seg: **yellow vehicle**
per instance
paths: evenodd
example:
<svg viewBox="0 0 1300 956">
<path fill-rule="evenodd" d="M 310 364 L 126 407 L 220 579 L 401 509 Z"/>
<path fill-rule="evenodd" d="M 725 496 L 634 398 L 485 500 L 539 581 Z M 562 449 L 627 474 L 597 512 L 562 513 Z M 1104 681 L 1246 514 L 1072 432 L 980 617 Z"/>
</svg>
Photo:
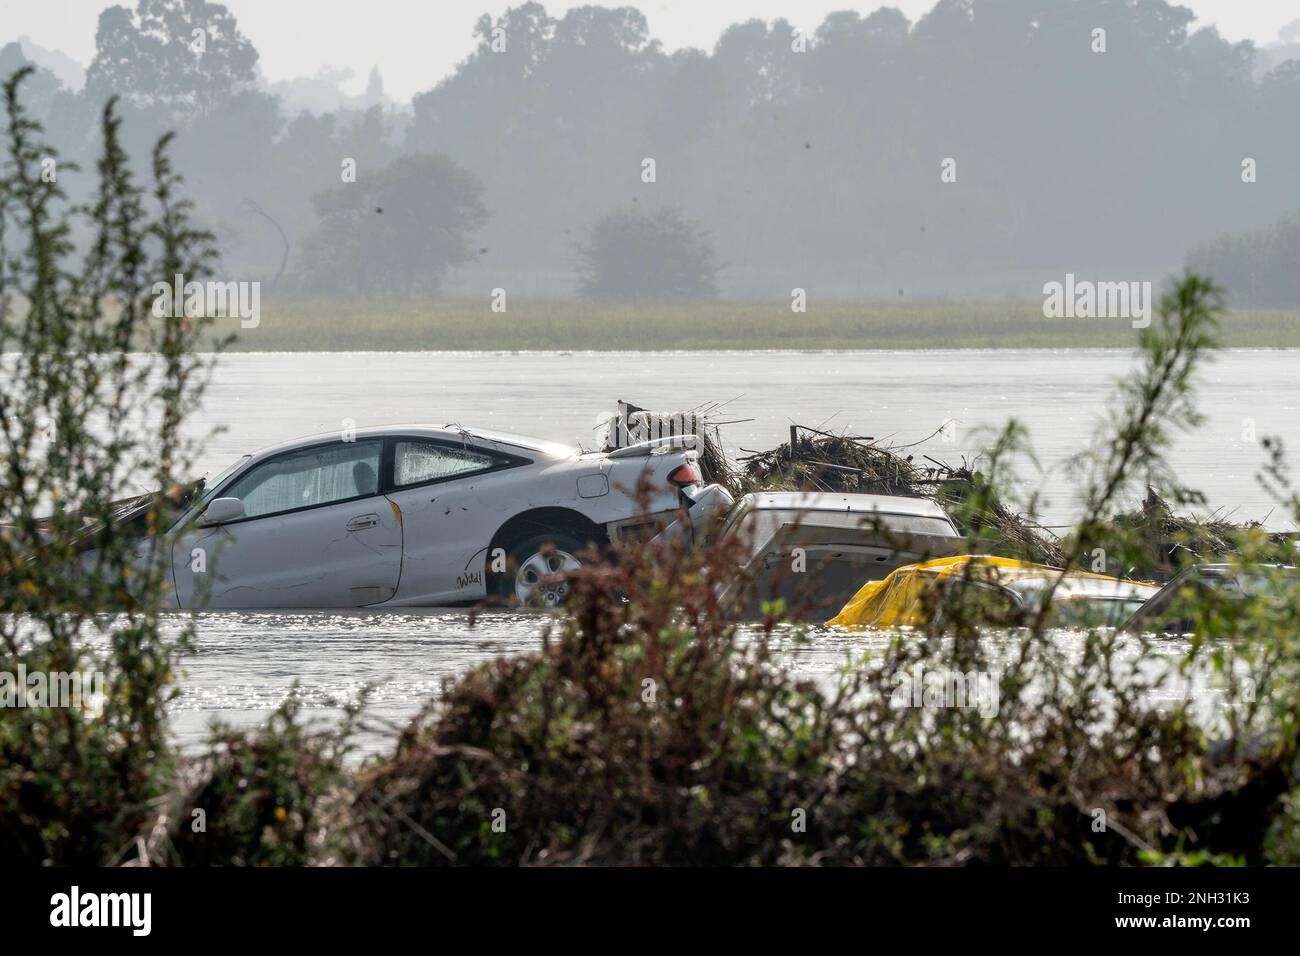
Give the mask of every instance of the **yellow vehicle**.
<svg viewBox="0 0 1300 956">
<path fill-rule="evenodd" d="M 964 584 L 981 603 L 981 616 L 992 623 L 1014 625 L 1025 623 L 1037 615 L 1046 594 L 1052 592 L 1051 620 L 1059 626 L 1118 626 L 1159 590 L 1155 585 L 1085 572 L 1071 572 L 1019 560 L 987 555 L 965 555 L 938 559 L 900 567 L 882 580 L 866 583 L 828 623 L 836 626 L 881 628 L 925 625 L 941 606 L 943 589 Z"/>
</svg>

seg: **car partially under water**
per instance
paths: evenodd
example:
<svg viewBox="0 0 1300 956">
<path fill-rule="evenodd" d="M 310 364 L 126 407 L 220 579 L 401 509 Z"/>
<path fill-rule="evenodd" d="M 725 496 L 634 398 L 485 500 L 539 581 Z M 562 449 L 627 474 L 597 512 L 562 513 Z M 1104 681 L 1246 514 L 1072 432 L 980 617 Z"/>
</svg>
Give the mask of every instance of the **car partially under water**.
<svg viewBox="0 0 1300 956">
<path fill-rule="evenodd" d="M 961 555 L 901 567 L 882 580 L 867 582 L 828 624 L 856 628 L 922 627 L 940 619 L 945 610 L 945 591 L 959 588 L 964 609 L 977 608 L 980 622 L 1002 626 L 1019 626 L 1031 622 L 1045 607 L 1052 624 L 1065 627 L 1117 627 L 1159 590 L 1156 585 L 1085 572 L 1072 572 L 1020 560 L 990 555 Z"/>
<path fill-rule="evenodd" d="M 563 573 L 579 566 L 587 547 L 649 537 L 695 503 L 690 495 L 703 485 L 692 435 L 655 440 L 597 453 L 521 436 L 449 426 L 411 425 L 376 428 L 297 439 L 241 458 L 203 487 L 168 529 L 175 606 L 182 608 L 387 608 L 476 604 L 484 601 L 550 607 L 561 605 L 569 589 Z"/>
<path fill-rule="evenodd" d="M 777 492 L 745 495 L 738 503 L 717 534 L 741 539 L 743 550 L 742 573 L 727 593 L 751 616 L 760 616 L 764 607 L 779 599 L 784 616 L 802 620 L 826 620 L 865 581 L 879 580 L 902 566 L 961 552 L 964 538 L 941 506 L 928 499 L 878 494 Z"/>
<path fill-rule="evenodd" d="M 820 622 L 834 614 L 865 581 L 879 581 L 900 567 L 962 552 L 965 540 L 947 512 L 935 501 L 919 497 L 843 492 L 764 492 L 747 494 L 735 501 L 723 487 L 713 484 L 684 491 L 694 501 L 692 510 L 665 528 L 652 544 L 686 541 L 697 548 L 727 541 L 737 562 L 734 575 L 719 587 L 720 596 L 739 616 L 757 620 L 779 604 L 781 618 Z"/>
<path fill-rule="evenodd" d="M 1204 563 L 1187 567 L 1168 582 L 1139 607 L 1123 625 L 1123 629 L 1132 633 L 1159 633 L 1181 635 L 1195 631 L 1197 608 L 1258 600 L 1285 602 L 1295 600 L 1296 589 L 1300 584 L 1300 569 L 1291 565 Z"/>
</svg>

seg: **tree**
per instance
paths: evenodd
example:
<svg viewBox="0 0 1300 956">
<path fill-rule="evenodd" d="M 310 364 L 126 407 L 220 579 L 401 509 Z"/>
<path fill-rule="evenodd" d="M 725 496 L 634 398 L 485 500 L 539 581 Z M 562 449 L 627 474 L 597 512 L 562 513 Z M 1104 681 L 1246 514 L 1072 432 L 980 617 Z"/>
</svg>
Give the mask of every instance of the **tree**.
<svg viewBox="0 0 1300 956">
<path fill-rule="evenodd" d="M 97 53 L 87 72 L 87 92 L 102 99 L 118 94 L 137 106 L 161 108 L 173 117 L 206 116 L 216 103 L 255 85 L 258 54 L 250 41 L 239 31 L 235 17 L 222 5 L 201 0 L 139 0 L 134 12 L 123 6 L 107 7 L 100 15 L 96 39 Z"/>
<path fill-rule="evenodd" d="M 579 292 L 584 296 L 594 298 L 678 298 L 711 297 L 717 294 L 716 275 L 719 268 L 711 240 L 698 225 L 670 206 L 652 214 L 636 211 L 620 211 L 608 214 L 595 224 L 588 244 L 578 247 L 584 268 Z"/>
<path fill-rule="evenodd" d="M 358 169 L 356 182 L 344 182 L 315 196 L 313 202 L 322 223 L 305 244 L 301 275 L 316 288 L 361 293 L 369 292 L 436 293 L 446 272 L 473 259 L 472 236 L 489 218 L 478 179 L 444 155 L 416 155 L 401 157 L 376 173 Z"/>
</svg>

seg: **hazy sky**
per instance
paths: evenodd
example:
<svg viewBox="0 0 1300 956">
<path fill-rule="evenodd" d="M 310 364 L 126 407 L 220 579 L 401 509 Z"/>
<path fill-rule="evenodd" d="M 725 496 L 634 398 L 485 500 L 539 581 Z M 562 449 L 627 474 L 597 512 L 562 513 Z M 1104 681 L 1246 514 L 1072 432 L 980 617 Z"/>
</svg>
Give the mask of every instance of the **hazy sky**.
<svg viewBox="0 0 1300 956">
<path fill-rule="evenodd" d="M 371 67 L 378 64 L 389 95 L 401 100 L 430 87 L 473 49 L 472 28 L 480 13 L 498 14 L 512 4 L 501 0 L 224 0 L 259 51 L 264 74 L 272 81 L 314 75 L 321 66 L 351 69 L 355 74 L 349 92 L 359 92 Z M 866 12 L 882 5 L 897 6 L 913 20 L 932 6 L 934 0 L 899 0 L 886 4 L 840 0 L 647 0 L 636 4 L 648 18 L 651 31 L 670 51 L 687 45 L 710 49 L 723 28 L 733 22 L 756 17 L 769 20 L 784 17 L 796 26 L 812 30 L 830 11 L 852 9 Z M 0 42 L 26 35 L 37 45 L 62 51 L 85 65 L 93 58 L 95 27 L 105 0 L 0 0 Z M 1280 28 L 1300 19 L 1298 0 L 1185 0 L 1203 25 L 1214 23 L 1229 40 L 1254 39 L 1260 46 L 1277 40 Z M 553 16 L 580 4 L 551 0 L 544 5 Z"/>
</svg>

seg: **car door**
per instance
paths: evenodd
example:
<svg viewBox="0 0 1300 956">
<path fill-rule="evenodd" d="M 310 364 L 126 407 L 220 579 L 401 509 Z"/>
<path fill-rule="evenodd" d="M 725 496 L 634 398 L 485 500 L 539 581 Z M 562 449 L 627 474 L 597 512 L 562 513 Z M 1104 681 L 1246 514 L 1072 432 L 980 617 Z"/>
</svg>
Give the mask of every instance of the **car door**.
<svg viewBox="0 0 1300 956">
<path fill-rule="evenodd" d="M 244 505 L 244 517 L 216 526 L 198 528 L 180 537 L 174 547 L 172 561 L 181 607 L 242 608 L 279 607 L 353 607 L 381 603 L 397 592 L 402 562 L 402 528 L 394 509 L 381 492 L 382 439 L 347 442 L 338 441 L 292 450 L 255 464 L 215 491 L 213 497 L 237 497 Z"/>
<path fill-rule="evenodd" d="M 401 515 L 404 548 L 402 581 L 398 604 L 443 604 L 477 600 L 485 595 L 484 552 L 496 530 L 521 507 L 518 494 L 503 491 L 512 469 L 532 463 L 526 458 L 474 445 L 415 437 L 391 438 L 391 483 L 388 494 Z"/>
</svg>

